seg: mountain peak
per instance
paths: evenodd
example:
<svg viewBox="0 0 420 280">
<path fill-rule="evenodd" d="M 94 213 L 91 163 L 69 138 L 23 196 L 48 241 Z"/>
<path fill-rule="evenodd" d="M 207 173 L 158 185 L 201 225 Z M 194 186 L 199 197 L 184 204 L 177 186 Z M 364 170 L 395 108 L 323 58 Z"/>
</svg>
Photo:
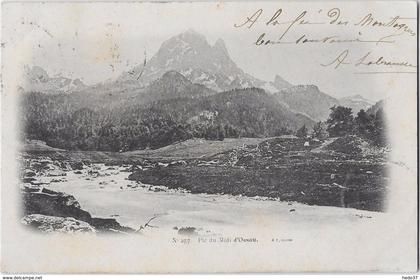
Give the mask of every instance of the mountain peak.
<svg viewBox="0 0 420 280">
<path fill-rule="evenodd" d="M 152 82 L 147 87 L 144 92 L 141 96 L 142 103 L 147 103 L 152 101 L 159 100 L 169 99 L 183 97 L 194 97 L 204 95 L 209 95 L 215 93 L 204 86 L 200 85 L 194 84 L 179 72 L 172 70 L 166 72 L 158 79 Z"/>
<path fill-rule="evenodd" d="M 34 79 L 40 81 L 45 81 L 49 79 L 50 78 L 47 72 L 42 67 L 36 66 L 37 65 L 30 67 L 32 66 L 25 65 L 24 68 L 25 73 L 30 79 Z"/>
<path fill-rule="evenodd" d="M 156 55 L 154 56 L 160 61 L 157 63 L 165 65 L 159 65 L 159 69 L 163 66 L 168 70 L 172 69 L 171 64 L 177 60 L 180 64 L 185 57 L 187 57 L 190 59 L 196 59 L 196 57 L 202 53 L 208 52 L 211 48 L 205 37 L 197 32 L 191 29 L 174 36 L 163 42 Z M 149 65 L 151 62 L 149 60 Z"/>
<path fill-rule="evenodd" d="M 204 36 L 195 30 L 191 28 L 188 29 L 180 34 L 180 35 L 184 35 L 183 34 L 185 35 L 192 36 L 199 36 L 204 37 Z"/>
<path fill-rule="evenodd" d="M 223 40 L 219 38 L 215 43 L 213 47 L 213 49 L 217 51 L 219 50 L 223 53 L 227 55 L 228 53 L 226 46 Z"/>
<path fill-rule="evenodd" d="M 36 91 L 50 94 L 54 94 L 64 92 L 78 91 L 86 87 L 80 79 L 75 80 L 65 77 L 60 74 L 54 76 L 50 76 L 46 70 L 41 67 L 36 65 L 32 66 L 24 65 L 24 75 L 21 87 L 26 91 Z"/>
<path fill-rule="evenodd" d="M 182 41 L 186 43 L 188 43 L 193 46 L 200 46 L 205 45 L 209 46 L 209 45 L 205 36 L 199 33 L 192 29 L 189 29 L 175 36 L 170 39 L 169 40 L 173 39 Z"/>
<path fill-rule="evenodd" d="M 281 77 L 282 76 L 276 75 L 274 79 L 274 80 L 273 84 L 276 89 L 281 90 L 289 88 L 293 86 L 293 85 L 288 82 Z"/>
<path fill-rule="evenodd" d="M 288 105 L 291 110 L 302 113 L 317 121 L 323 121 L 327 119 L 330 113 L 330 108 L 335 105 L 339 104 L 338 100 L 320 91 L 318 87 L 314 85 L 298 85 L 281 91 L 276 95 L 279 101 Z"/>
<path fill-rule="evenodd" d="M 139 65 L 129 71 L 122 74 L 119 81 L 133 81 L 134 76 L 129 73 L 143 73 L 138 82 L 146 86 L 163 76 L 167 72 L 171 70 L 175 70 L 182 74 L 187 80 L 193 83 L 201 84 L 213 90 L 218 91 L 229 90 L 235 88 L 256 87 L 260 87 L 264 86 L 266 82 L 257 79 L 246 73 L 236 65 L 229 55 L 224 42 L 220 39 L 216 41 L 214 45 L 210 45 L 205 37 L 191 28 L 181 33 L 176 35 L 163 42 L 158 51 L 147 63 L 146 66 Z"/>
</svg>

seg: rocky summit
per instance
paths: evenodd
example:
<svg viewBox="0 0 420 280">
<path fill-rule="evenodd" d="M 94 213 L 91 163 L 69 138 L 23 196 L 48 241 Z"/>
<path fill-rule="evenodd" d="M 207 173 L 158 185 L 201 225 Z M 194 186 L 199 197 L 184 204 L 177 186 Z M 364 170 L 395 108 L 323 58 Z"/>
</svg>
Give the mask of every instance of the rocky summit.
<svg viewBox="0 0 420 280">
<path fill-rule="evenodd" d="M 135 67 L 125 72 L 120 76 L 119 81 L 130 81 L 137 80 L 141 83 L 146 85 L 160 77 L 168 71 L 175 70 L 181 73 L 191 82 L 201 84 L 215 91 L 223 91 L 237 88 L 260 87 L 277 91 L 276 87 L 279 83 L 271 83 L 260 80 L 244 72 L 230 57 L 227 47 L 222 39 L 218 39 L 214 45 L 210 45 L 205 37 L 194 30 L 190 29 L 163 42 L 157 53 L 148 61 L 145 66 L 141 65 Z M 280 84 L 280 89 L 289 84 L 285 81 Z"/>
</svg>

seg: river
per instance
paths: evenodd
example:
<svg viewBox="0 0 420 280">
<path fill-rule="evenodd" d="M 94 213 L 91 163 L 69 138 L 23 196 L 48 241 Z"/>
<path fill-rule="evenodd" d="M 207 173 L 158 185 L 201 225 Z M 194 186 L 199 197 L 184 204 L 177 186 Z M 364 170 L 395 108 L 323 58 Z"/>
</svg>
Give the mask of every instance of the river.
<svg viewBox="0 0 420 280">
<path fill-rule="evenodd" d="M 293 202 L 286 202 L 260 197 L 250 198 L 241 196 L 223 195 L 192 194 L 182 190 L 173 190 L 160 186 L 150 186 L 128 180 L 129 172 L 124 172 L 125 166 L 106 166 L 102 164 L 95 164 L 80 171 L 69 171 L 65 176 L 57 177 L 49 177 L 45 176 L 37 179 L 49 183 L 47 188 L 73 195 L 79 202 L 82 208 L 95 217 L 108 218 L 115 218 L 120 224 L 137 229 L 153 218 L 148 227 L 142 230 L 146 235 L 157 231 L 171 233 L 175 233 L 182 228 L 193 228 L 194 234 L 205 235 L 215 235 L 257 231 L 282 232 L 284 238 L 302 232 L 348 227 L 372 224 L 376 220 L 383 218 L 384 213 L 372 212 L 346 208 L 318 206 L 310 206 Z"/>
</svg>

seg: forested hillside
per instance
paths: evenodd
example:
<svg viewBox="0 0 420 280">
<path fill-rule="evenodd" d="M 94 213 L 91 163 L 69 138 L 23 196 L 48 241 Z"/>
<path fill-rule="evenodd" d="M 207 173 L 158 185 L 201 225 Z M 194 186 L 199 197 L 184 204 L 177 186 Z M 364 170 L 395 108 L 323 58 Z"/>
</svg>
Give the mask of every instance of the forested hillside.
<svg viewBox="0 0 420 280">
<path fill-rule="evenodd" d="M 54 147 L 69 149 L 114 151 L 122 151 L 149 148 L 159 148 L 175 142 L 195 137 L 222 140 L 226 137 L 262 137 L 273 136 L 291 133 L 304 124 L 311 126 L 313 121 L 302 115 L 293 113 L 278 103 L 274 97 L 257 88 L 233 90 L 212 95 L 205 95 L 190 97 L 179 97 L 142 104 L 108 96 L 84 98 L 73 95 L 58 94 L 54 95 L 32 92 L 23 94 L 23 122 L 25 134 L 25 138 L 42 140 Z"/>
</svg>

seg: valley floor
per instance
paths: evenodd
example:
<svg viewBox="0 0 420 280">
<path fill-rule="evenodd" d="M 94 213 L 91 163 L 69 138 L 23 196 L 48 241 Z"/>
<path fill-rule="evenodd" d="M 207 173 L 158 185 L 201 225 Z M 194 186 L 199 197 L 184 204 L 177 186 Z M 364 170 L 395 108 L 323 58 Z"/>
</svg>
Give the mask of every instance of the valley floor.
<svg viewBox="0 0 420 280">
<path fill-rule="evenodd" d="M 299 230 L 340 226 L 344 224 L 368 224 L 377 219 L 382 219 L 383 213 L 363 210 L 382 211 L 386 192 L 386 163 L 383 151 L 369 148 L 359 139 L 349 137 L 345 142 L 354 148 L 341 150 L 334 145 L 337 140 L 331 139 L 324 142 L 282 138 L 260 139 L 232 139 L 222 141 L 191 140 L 156 150 L 119 153 L 68 151 L 42 148 L 34 149 L 34 145 L 22 153 L 23 168 L 22 173 L 23 178 L 22 191 L 43 197 L 58 193 L 64 193 L 74 197 L 69 199 L 81 203 L 78 207 L 92 215 L 82 221 L 92 221 L 101 227 L 114 232 L 128 232 L 139 229 L 143 235 L 163 231 L 169 233 L 209 235 L 231 233 L 246 229 L 250 231 L 261 228 Z M 30 214 L 51 214 L 49 211 L 31 210 Z M 74 212 L 74 208 L 57 216 L 65 217 Z M 40 219 L 31 215 L 30 219 Z"/>
<path fill-rule="evenodd" d="M 165 234 L 190 234 L 202 236 L 216 236 L 243 233 L 252 233 L 263 230 L 282 233 L 278 236 L 285 239 L 295 237 L 297 233 L 307 230 L 320 230 L 328 228 L 341 228 L 344 223 L 348 226 L 365 225 L 375 223 L 377 219 L 383 219 L 382 213 L 334 207 L 310 206 L 294 202 L 282 202 L 277 199 L 272 199 L 261 197 L 245 197 L 240 195 L 200 194 L 192 194 L 182 190 L 171 190 L 163 186 L 153 186 L 137 183 L 127 179 L 128 172 L 124 172 L 125 167 L 113 166 L 106 166 L 101 164 L 94 165 L 79 172 L 71 171 L 64 176 L 47 176 L 37 177 L 37 181 L 43 183 L 52 191 L 65 193 L 73 196 L 80 204 L 81 208 L 95 217 L 100 217 L 104 219 L 114 219 L 120 224 L 137 230 L 151 219 L 149 225 L 142 229 L 141 233 L 146 235 Z M 89 170 L 96 170 L 100 175 L 92 178 Z"/>
</svg>

